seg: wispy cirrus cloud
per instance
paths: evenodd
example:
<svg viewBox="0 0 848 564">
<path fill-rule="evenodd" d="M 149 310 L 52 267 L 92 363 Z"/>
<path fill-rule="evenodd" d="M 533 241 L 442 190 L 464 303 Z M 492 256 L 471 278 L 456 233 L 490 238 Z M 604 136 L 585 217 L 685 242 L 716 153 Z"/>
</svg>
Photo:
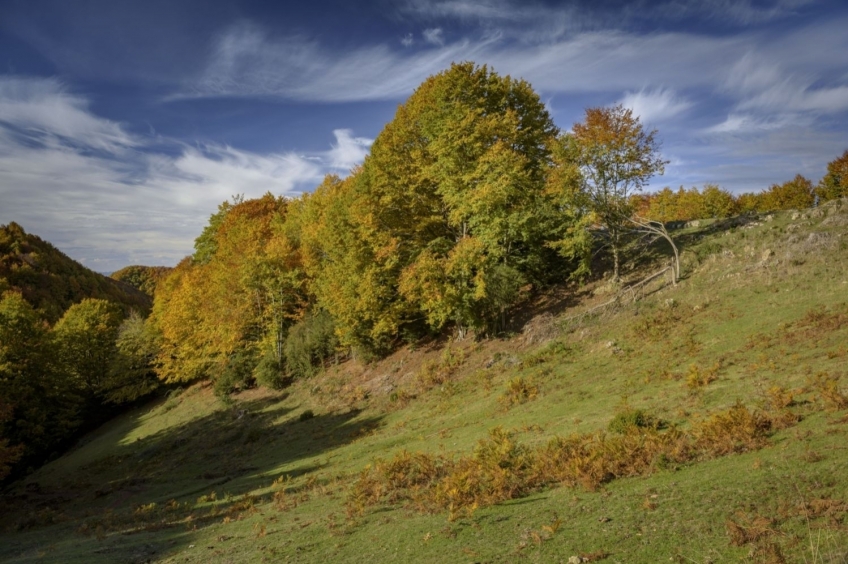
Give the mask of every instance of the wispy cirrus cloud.
<svg viewBox="0 0 848 564">
<path fill-rule="evenodd" d="M 755 32 L 726 35 L 709 35 L 674 31 L 645 34 L 611 29 L 585 31 L 552 41 L 518 42 L 499 30 L 446 42 L 443 35 L 433 33 L 423 48 L 411 49 L 378 44 L 336 53 L 316 42 L 288 37 L 275 38 L 259 26 L 241 23 L 222 32 L 204 69 L 172 95 L 172 99 L 260 97 L 299 101 L 340 102 L 402 100 L 426 77 L 445 68 L 453 61 L 470 60 L 493 65 L 499 72 L 525 78 L 544 93 L 647 91 L 661 85 L 679 91 L 694 87 L 722 92 L 740 100 L 762 98 L 781 86 L 781 81 L 808 95 L 806 101 L 795 105 L 824 109 L 841 110 L 841 84 L 831 89 L 810 90 L 823 73 L 848 75 L 848 63 L 830 54 L 822 56 L 805 47 L 824 33 L 833 52 L 848 50 L 848 35 L 833 33 L 835 25 L 848 25 L 848 18 L 806 28 L 781 38 L 779 46 Z"/>
<path fill-rule="evenodd" d="M 255 97 L 278 98 L 302 101 L 341 102 L 379 100 L 393 100 L 404 97 L 425 77 L 441 70 L 453 61 L 477 55 L 487 46 L 487 41 L 478 42 L 462 41 L 422 51 L 397 51 L 386 45 L 367 46 L 344 53 L 334 53 L 312 41 L 288 38 L 273 39 L 259 26 L 241 23 L 225 31 L 216 42 L 210 60 L 198 77 L 190 81 L 168 99 L 183 99 L 217 97 Z"/>
<path fill-rule="evenodd" d="M 408 0 L 398 5 L 399 16 L 424 21 L 459 21 L 489 27 L 497 27 L 509 35 L 518 37 L 557 38 L 569 33 L 602 29 L 624 29 L 638 22 L 650 21 L 654 25 L 675 24 L 682 20 L 696 18 L 730 26 L 747 26 L 765 23 L 797 15 L 800 10 L 815 3 L 815 0 L 669 0 L 662 1 L 641 0 L 609 5 L 588 0 L 573 0 L 552 6 L 538 1 L 492 0 Z"/>
<path fill-rule="evenodd" d="M 148 139 L 128 132 L 124 126 L 91 113 L 85 98 L 70 94 L 56 80 L 0 76 L 0 223 L 15 221 L 52 242 L 88 266 L 100 271 L 111 271 L 131 263 L 150 264 L 174 264 L 191 250 L 193 241 L 218 203 L 240 193 L 253 198 L 269 191 L 278 195 L 293 195 L 314 188 L 328 171 L 344 174 L 363 159 L 372 140 L 355 136 L 351 130 L 334 130 L 336 142 L 324 152 L 259 154 L 216 143 L 188 144 L 174 140 L 158 140 L 154 148 Z"/>
<path fill-rule="evenodd" d="M 62 139 L 66 143 L 115 152 L 121 149 L 137 146 L 140 142 L 124 130 L 120 124 L 92 115 L 88 108 L 88 101 L 79 96 L 69 93 L 61 82 L 52 78 L 30 78 L 5 75 L 0 81 L 0 122 L 18 129 L 26 136 L 47 135 Z"/>
<path fill-rule="evenodd" d="M 244 97 L 268 97 L 299 101 L 346 102 L 377 100 L 397 100 L 406 97 L 427 76 L 443 70 L 453 61 L 472 60 L 493 65 L 499 72 L 529 79 L 537 89 L 549 92 L 583 92 L 630 89 L 653 83 L 673 84 L 677 87 L 719 82 L 724 74 L 714 61 L 732 59 L 741 53 L 739 39 L 672 33 L 663 33 L 646 36 L 616 31 L 588 32 L 558 42 L 537 44 L 518 44 L 496 33 L 416 50 L 394 49 L 387 45 L 374 45 L 336 54 L 314 42 L 288 38 L 274 39 L 257 26 L 240 24 L 228 30 L 220 37 L 204 70 L 173 95 L 172 99 Z"/>
<path fill-rule="evenodd" d="M 693 105 L 689 101 L 681 97 L 672 90 L 665 88 L 652 89 L 645 89 L 635 92 L 627 92 L 619 103 L 633 111 L 634 115 L 640 118 L 641 122 L 649 125 L 661 123 L 677 116 L 689 109 Z"/>
</svg>

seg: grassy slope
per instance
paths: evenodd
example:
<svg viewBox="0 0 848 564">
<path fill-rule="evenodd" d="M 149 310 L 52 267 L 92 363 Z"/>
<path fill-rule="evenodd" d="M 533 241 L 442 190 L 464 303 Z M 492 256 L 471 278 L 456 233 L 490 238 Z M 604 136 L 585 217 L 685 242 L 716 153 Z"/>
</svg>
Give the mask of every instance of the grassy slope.
<svg viewBox="0 0 848 564">
<path fill-rule="evenodd" d="M 347 362 L 281 393 L 250 390 L 228 408 L 216 401 L 207 387 L 197 386 L 116 420 L 90 436 L 78 448 L 31 475 L 29 490 L 18 484 L 0 508 L 0 560 L 12 562 L 193 562 L 322 561 L 345 562 L 566 562 L 572 555 L 606 552 L 608 562 L 705 562 L 736 561 L 791 562 L 848 562 L 848 418 L 845 411 L 830 411 L 810 383 L 820 373 L 843 377 L 842 390 L 848 386 L 848 202 L 793 219 L 789 213 L 743 226 L 692 229 L 682 233 L 686 278 L 676 287 L 653 287 L 640 301 L 577 319 L 566 319 L 610 298 L 589 293 L 558 317 L 538 316 L 511 340 L 453 343 L 450 363 L 441 350 L 401 351 L 374 366 Z M 402 505 L 370 507 L 363 516 L 348 518 L 344 502 L 350 482 L 375 457 L 386 458 L 401 450 L 467 454 L 496 424 L 515 431 L 520 442 L 538 446 L 553 436 L 604 429 L 623 401 L 685 428 L 691 421 L 741 400 L 751 407 L 761 405 L 774 385 L 797 392 L 795 412 L 805 416 L 799 424 L 773 434 L 767 448 L 610 482 L 596 492 L 560 487 L 478 510 L 472 516 L 449 521 L 446 512 L 424 515 Z M 501 400 L 508 381 L 520 376 L 538 385 L 538 397 L 506 410 Z M 715 381 L 693 390 L 686 384 L 693 367 L 718 375 Z M 728 531 L 729 518 L 759 538 L 740 545 Z M 307 409 L 316 416 L 300 420 Z"/>
</svg>

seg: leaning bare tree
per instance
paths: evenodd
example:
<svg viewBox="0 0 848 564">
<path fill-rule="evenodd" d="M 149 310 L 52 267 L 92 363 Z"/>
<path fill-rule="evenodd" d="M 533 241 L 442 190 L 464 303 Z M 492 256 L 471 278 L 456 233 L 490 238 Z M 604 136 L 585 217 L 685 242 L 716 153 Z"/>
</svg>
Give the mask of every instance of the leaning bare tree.
<svg viewBox="0 0 848 564">
<path fill-rule="evenodd" d="M 666 162 L 661 158 L 655 129 L 646 133 L 637 117 L 633 115 L 631 110 L 619 105 L 611 108 L 591 108 L 586 110 L 585 120 L 574 125 L 572 131 L 566 137 L 571 155 L 581 170 L 583 187 L 596 218 L 607 230 L 614 263 L 614 280 L 619 281 L 621 247 L 624 243 L 624 236 L 631 228 L 633 210 L 629 200 L 631 195 L 642 190 L 654 174 L 663 174 Z"/>
<path fill-rule="evenodd" d="M 639 217 L 634 215 L 629 217 L 627 221 L 636 226 L 635 232 L 655 235 L 665 239 L 671 247 L 673 252 L 672 269 L 672 281 L 675 286 L 680 276 L 680 261 L 678 248 L 662 222 L 652 220 Z"/>
</svg>

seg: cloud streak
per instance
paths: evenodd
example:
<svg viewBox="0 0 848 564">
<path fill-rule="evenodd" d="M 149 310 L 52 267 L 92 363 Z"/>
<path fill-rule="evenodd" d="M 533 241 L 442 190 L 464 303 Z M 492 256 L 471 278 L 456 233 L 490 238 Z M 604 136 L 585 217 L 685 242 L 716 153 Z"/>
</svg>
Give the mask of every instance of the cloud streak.
<svg viewBox="0 0 848 564">
<path fill-rule="evenodd" d="M 493 65 L 499 72 L 525 78 L 544 94 L 563 94 L 624 91 L 645 92 L 660 85 L 679 91 L 696 88 L 732 96 L 743 110 L 745 105 L 767 109 L 783 106 L 798 111 L 834 112 L 846 109 L 845 89 L 848 85 L 848 62 L 807 48 L 811 41 L 827 36 L 830 53 L 848 51 L 848 35 L 836 32 L 848 26 L 848 19 L 806 28 L 783 37 L 778 45 L 755 32 L 725 35 L 673 32 L 639 33 L 608 29 L 575 33 L 552 41 L 516 42 L 503 30 L 490 30 L 480 35 L 447 42 L 437 27 L 424 31 L 425 46 L 417 48 L 386 45 L 369 45 L 337 54 L 314 42 L 289 38 L 275 39 L 257 26 L 242 23 L 225 31 L 217 41 L 205 69 L 171 97 L 180 99 L 203 98 L 265 98 L 326 103 L 399 100 L 405 98 L 424 78 L 441 70 L 454 61 L 470 60 Z M 840 75 L 847 78 L 843 84 L 819 85 L 822 75 Z M 479 8 L 500 14 L 498 7 L 485 5 Z"/>
<path fill-rule="evenodd" d="M 639 117 L 641 122 L 648 125 L 658 124 L 680 115 L 692 106 L 690 102 L 680 97 L 671 89 L 660 88 L 653 90 L 643 89 L 637 92 L 627 92 L 619 102 L 623 106 L 632 110 L 635 116 Z"/>
<path fill-rule="evenodd" d="M 363 159 L 372 140 L 355 136 L 351 130 L 335 130 L 336 142 L 324 152 L 259 154 L 219 144 L 188 145 L 170 139 L 167 151 L 151 151 L 143 139 L 126 132 L 121 125 L 91 114 L 84 98 L 70 95 L 55 81 L 17 77 L 0 79 L 0 223 L 16 222 L 60 247 L 65 252 L 97 271 L 112 271 L 128 264 L 174 264 L 191 250 L 193 241 L 218 203 L 240 193 L 255 198 L 266 192 L 291 196 L 313 188 L 327 172 L 345 173 Z"/>
</svg>

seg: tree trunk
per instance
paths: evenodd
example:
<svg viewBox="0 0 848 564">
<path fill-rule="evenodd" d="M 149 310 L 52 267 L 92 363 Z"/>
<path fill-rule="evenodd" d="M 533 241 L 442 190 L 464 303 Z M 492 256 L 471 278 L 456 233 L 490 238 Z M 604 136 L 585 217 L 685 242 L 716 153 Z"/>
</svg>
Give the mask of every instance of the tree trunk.
<svg viewBox="0 0 848 564">
<path fill-rule="evenodd" d="M 620 279 L 619 273 L 620 271 L 620 256 L 618 241 L 618 234 L 612 234 L 612 249 L 614 261 L 614 265 L 613 282 L 617 283 Z"/>
</svg>

